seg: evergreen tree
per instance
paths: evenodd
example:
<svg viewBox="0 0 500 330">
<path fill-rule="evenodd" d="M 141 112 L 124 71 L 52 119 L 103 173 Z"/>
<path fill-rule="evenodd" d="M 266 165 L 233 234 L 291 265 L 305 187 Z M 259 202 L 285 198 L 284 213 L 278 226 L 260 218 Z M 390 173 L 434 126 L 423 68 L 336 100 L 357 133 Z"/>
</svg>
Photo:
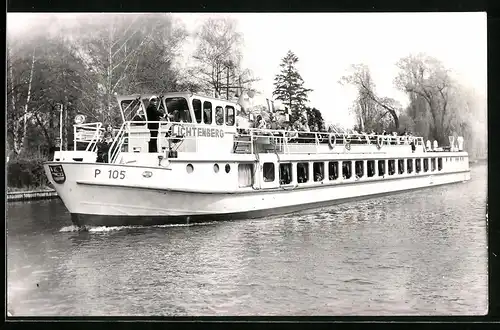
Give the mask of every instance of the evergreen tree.
<svg viewBox="0 0 500 330">
<path fill-rule="evenodd" d="M 308 101 L 307 94 L 313 90 L 304 87 L 304 82 L 301 76 L 295 66 L 298 61 L 298 57 L 291 51 L 288 51 L 287 55 L 282 60 L 280 66 L 281 70 L 280 73 L 275 76 L 273 96 L 278 100 L 282 101 L 291 111 L 291 122 L 295 121 L 305 107 L 305 103 Z"/>
<path fill-rule="evenodd" d="M 307 115 L 308 125 L 312 131 L 314 127 L 316 127 L 315 131 L 318 131 L 322 129 L 325 129 L 324 120 L 322 116 L 321 111 L 315 108 L 305 107 L 305 111 Z"/>
</svg>

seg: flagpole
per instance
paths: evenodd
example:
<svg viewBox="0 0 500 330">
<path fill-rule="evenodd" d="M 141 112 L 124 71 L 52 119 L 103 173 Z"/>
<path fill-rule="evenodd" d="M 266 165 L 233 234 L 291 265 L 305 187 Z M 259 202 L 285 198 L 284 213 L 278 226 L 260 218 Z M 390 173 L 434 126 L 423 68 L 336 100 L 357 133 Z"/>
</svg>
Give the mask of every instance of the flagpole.
<svg viewBox="0 0 500 330">
<path fill-rule="evenodd" d="M 60 130 L 59 134 L 60 133 L 60 150 L 62 153 L 62 145 L 63 143 L 62 138 L 62 134 L 63 130 L 62 129 L 63 113 L 63 105 L 61 102 L 60 107 L 60 125 L 59 125 Z"/>
</svg>

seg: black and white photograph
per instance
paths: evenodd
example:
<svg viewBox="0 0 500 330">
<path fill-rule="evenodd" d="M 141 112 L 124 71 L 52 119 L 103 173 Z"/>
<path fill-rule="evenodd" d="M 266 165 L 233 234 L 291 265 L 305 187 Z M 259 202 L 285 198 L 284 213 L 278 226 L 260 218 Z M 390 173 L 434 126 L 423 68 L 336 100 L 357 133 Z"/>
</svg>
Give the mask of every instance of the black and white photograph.
<svg viewBox="0 0 500 330">
<path fill-rule="evenodd" d="M 6 37 L 6 303 L 8 317 L 239 316 L 480 316 L 488 314 L 488 246 L 487 17 L 486 12 L 292 13 L 7 13 Z"/>
</svg>

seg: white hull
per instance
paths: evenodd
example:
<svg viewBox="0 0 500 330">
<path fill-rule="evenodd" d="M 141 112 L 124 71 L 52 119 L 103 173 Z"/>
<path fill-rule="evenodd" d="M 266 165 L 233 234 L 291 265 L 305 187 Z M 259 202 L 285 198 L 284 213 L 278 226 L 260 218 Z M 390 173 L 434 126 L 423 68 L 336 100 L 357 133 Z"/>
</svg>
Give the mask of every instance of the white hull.
<svg viewBox="0 0 500 330">
<path fill-rule="evenodd" d="M 357 198 L 362 198 L 401 191 L 465 181 L 470 179 L 470 170 L 397 175 L 336 182 L 325 181 L 321 184 L 299 187 L 290 187 L 271 190 L 250 190 L 232 193 L 216 192 L 188 192 L 177 189 L 161 188 L 157 182 L 168 182 L 171 171 L 150 169 L 157 178 L 149 184 L 129 184 L 106 180 L 81 180 L 77 182 L 74 178 L 83 178 L 93 176 L 95 165 L 91 164 L 65 163 L 63 165 L 67 180 L 63 184 L 53 183 L 59 195 L 72 215 L 73 222 L 78 225 L 141 225 L 206 221 L 284 213 L 317 206 L 343 202 Z M 135 171 L 137 176 L 146 169 L 141 167 L 127 167 L 128 173 Z M 106 164 L 104 168 L 116 168 L 116 166 Z M 46 164 L 47 176 L 51 177 Z"/>
</svg>

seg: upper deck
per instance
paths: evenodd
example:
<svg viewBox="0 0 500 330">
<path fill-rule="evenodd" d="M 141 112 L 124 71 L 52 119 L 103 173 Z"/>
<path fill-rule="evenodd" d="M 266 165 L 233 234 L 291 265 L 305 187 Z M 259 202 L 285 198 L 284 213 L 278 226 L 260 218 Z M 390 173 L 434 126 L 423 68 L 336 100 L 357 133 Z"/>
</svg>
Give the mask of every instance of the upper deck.
<svg viewBox="0 0 500 330">
<path fill-rule="evenodd" d="M 151 97 L 158 97 L 154 95 L 139 95 L 117 96 L 123 121 L 121 128 L 113 130 L 115 137 L 109 148 L 109 162 L 113 163 L 119 161 L 119 155 L 125 153 L 134 158 L 148 157 L 152 129 L 158 131 L 157 146 L 158 153 L 170 158 L 182 155 L 182 158 L 201 154 L 207 157 L 223 157 L 233 154 L 251 154 L 274 153 L 283 155 L 290 154 L 329 154 L 333 153 L 366 154 L 406 154 L 426 152 L 431 150 L 442 151 L 442 148 L 426 148 L 423 138 L 410 136 L 380 135 L 373 135 L 348 132 L 301 132 L 290 130 L 278 130 L 250 128 L 252 126 L 251 115 L 247 114 L 238 104 L 229 101 L 183 92 L 161 95 L 159 109 L 166 114 L 163 121 L 150 121 L 147 117 L 147 109 Z M 97 151 L 97 142 L 103 137 L 102 123 L 74 124 L 74 150 Z M 156 123 L 158 128 L 147 128 Z"/>
</svg>

